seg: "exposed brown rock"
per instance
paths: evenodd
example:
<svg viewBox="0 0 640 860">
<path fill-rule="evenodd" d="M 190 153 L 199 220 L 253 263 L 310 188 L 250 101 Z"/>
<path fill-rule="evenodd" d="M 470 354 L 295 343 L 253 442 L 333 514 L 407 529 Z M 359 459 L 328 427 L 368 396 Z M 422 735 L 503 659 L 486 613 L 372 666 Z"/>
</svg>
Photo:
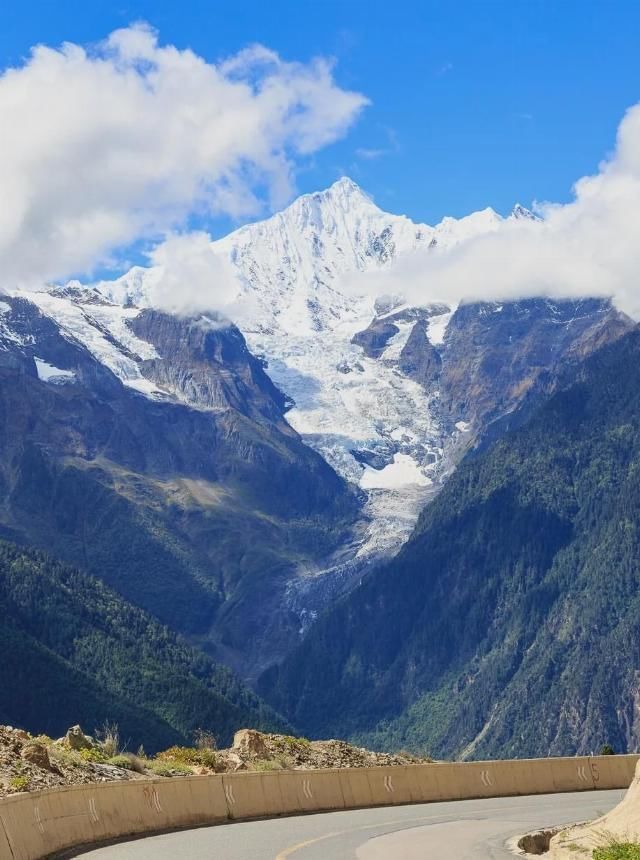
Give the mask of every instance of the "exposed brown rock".
<svg viewBox="0 0 640 860">
<path fill-rule="evenodd" d="M 374 752 L 338 740 L 318 741 L 245 729 L 236 733 L 233 747 L 215 752 L 215 762 L 210 764 L 195 761 L 191 764 L 192 756 L 177 757 L 175 769 L 171 769 L 172 749 L 160 754 L 155 760 L 139 759 L 135 770 L 105 761 L 93 761 L 82 754 L 82 750 L 90 749 L 106 758 L 104 750 L 99 743 L 78 750 L 70 748 L 64 739 L 56 742 L 42 736 L 35 739 L 25 731 L 0 725 L 0 796 L 21 791 L 30 791 L 59 786 L 149 778 L 179 778 L 191 772 L 199 775 L 250 770 L 341 768 L 413 764 L 427 761 L 407 754 L 394 755 Z M 87 743 L 92 741 L 75 725 L 68 733 L 75 741 L 81 736 Z M 202 752 L 194 749 L 183 751 L 187 753 Z M 179 754 L 182 748 L 174 748 Z"/>
<path fill-rule="evenodd" d="M 267 744 L 265 742 L 265 735 L 255 730 L 249 729 L 243 729 L 235 733 L 233 743 L 233 749 L 241 756 L 253 758 L 265 758 L 268 754 Z"/>
<path fill-rule="evenodd" d="M 35 742 L 27 742 L 22 748 L 20 754 L 23 761 L 27 761 L 40 768 L 51 771 L 55 770 L 51 764 L 47 747 L 44 744 Z"/>
</svg>

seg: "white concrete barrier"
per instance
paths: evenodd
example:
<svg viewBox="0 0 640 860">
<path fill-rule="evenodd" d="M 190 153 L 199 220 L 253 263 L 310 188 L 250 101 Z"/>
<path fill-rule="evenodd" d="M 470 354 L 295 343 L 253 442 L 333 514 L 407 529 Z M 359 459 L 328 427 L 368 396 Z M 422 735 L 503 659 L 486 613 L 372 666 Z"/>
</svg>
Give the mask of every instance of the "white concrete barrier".
<svg viewBox="0 0 640 860">
<path fill-rule="evenodd" d="M 640 756 L 632 755 L 414 765 L 331 770 L 254 772 L 166 779 L 149 779 L 75 786 L 14 795 L 0 801 L 0 860 L 37 860 L 75 846 L 170 829 L 220 823 L 224 821 L 363 807 L 477 798 L 628 787 Z"/>
</svg>

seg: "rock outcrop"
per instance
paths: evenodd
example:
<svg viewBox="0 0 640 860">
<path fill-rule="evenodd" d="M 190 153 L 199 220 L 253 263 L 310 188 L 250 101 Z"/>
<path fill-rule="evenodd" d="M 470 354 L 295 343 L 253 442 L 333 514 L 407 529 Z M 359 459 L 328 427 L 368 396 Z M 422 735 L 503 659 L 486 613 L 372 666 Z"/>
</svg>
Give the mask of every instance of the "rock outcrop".
<svg viewBox="0 0 640 860">
<path fill-rule="evenodd" d="M 336 740 L 316 741 L 285 735 L 264 733 L 251 729 L 242 729 L 235 734 L 233 747 L 221 750 L 205 747 L 198 748 L 174 746 L 150 758 L 124 753 L 113 754 L 113 750 L 97 741 L 90 747 L 69 748 L 66 737 L 55 742 L 46 736 L 32 737 L 28 732 L 0 725 L 0 797 L 7 794 L 65 785 L 149 778 L 178 778 L 189 774 L 205 775 L 214 773 L 292 769 L 343 768 L 397 765 L 402 766 L 427 761 L 407 754 L 394 755 L 377 753 Z M 76 726 L 68 734 L 75 744 L 84 733 Z"/>
<path fill-rule="evenodd" d="M 80 725 L 75 725 L 68 730 L 64 738 L 64 743 L 71 749 L 77 751 L 88 749 L 92 749 L 94 745 L 92 740 L 84 734 Z"/>
<path fill-rule="evenodd" d="M 28 762 L 37 767 L 43 770 L 59 772 L 58 769 L 52 766 L 47 748 L 45 744 L 33 741 L 26 744 L 21 748 L 20 755 L 23 761 Z"/>
<path fill-rule="evenodd" d="M 437 348 L 429 341 L 427 325 L 421 320 L 416 322 L 400 354 L 399 367 L 406 375 L 418 382 L 426 389 L 431 390 L 438 382 L 442 366 L 442 357 Z"/>
<path fill-rule="evenodd" d="M 235 733 L 232 749 L 241 757 L 262 759 L 267 757 L 269 753 L 264 734 L 254 730 L 248 729 L 243 729 Z"/>
<path fill-rule="evenodd" d="M 293 769 L 342 768 L 403 765 L 427 762 L 429 760 L 404 753 L 397 754 L 381 753 L 355 746 L 341 740 L 325 740 L 311 741 L 305 738 L 269 733 L 263 733 L 248 729 L 237 731 L 232 749 L 219 751 L 219 767 L 224 770 L 253 769 Z"/>
</svg>

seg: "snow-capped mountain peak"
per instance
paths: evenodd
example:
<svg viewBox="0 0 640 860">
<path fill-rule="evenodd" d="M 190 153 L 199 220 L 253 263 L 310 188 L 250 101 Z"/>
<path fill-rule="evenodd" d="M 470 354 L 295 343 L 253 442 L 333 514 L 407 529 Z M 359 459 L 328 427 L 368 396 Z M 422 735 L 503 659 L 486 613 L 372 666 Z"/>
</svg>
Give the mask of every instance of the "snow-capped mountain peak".
<svg viewBox="0 0 640 860">
<path fill-rule="evenodd" d="M 289 213 L 300 213 L 303 217 L 317 212 L 321 215 L 333 211 L 339 210 L 345 213 L 362 213 L 368 211 L 372 214 L 379 214 L 381 211 L 366 192 L 350 178 L 344 176 L 323 191 L 304 194 L 297 198 L 282 214 Z"/>
<path fill-rule="evenodd" d="M 530 210 L 519 203 L 516 203 L 510 214 L 510 219 L 519 220 L 525 220 L 540 221 L 541 219 Z"/>
<path fill-rule="evenodd" d="M 241 320 L 245 327 L 264 331 L 289 330 L 311 333 L 329 329 L 353 312 L 354 303 L 340 289 L 340 281 L 351 272 L 362 272 L 384 265 L 401 253 L 409 252 L 431 237 L 431 228 L 415 224 L 405 217 L 386 214 L 351 180 L 344 177 L 322 192 L 303 195 L 283 211 L 261 222 L 243 227 L 213 245 L 214 250 L 228 257 L 237 274 L 243 291 L 251 296 L 253 308 L 250 319 Z M 366 313 L 373 312 L 370 302 Z"/>
</svg>

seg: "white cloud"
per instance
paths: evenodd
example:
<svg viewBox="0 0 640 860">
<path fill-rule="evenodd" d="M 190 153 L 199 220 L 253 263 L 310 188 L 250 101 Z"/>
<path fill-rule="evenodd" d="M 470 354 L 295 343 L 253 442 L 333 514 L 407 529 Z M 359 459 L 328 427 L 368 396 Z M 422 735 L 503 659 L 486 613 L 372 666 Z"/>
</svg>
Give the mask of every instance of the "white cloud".
<svg viewBox="0 0 640 860">
<path fill-rule="evenodd" d="M 0 210 L 0 287 L 28 286 L 90 270 L 114 251 L 142 238 L 157 237 L 180 226 L 191 212 L 218 212 L 237 216 L 255 214 L 262 206 L 257 193 L 267 196 L 273 205 L 281 205 L 292 193 L 292 172 L 297 158 L 305 157 L 344 134 L 367 101 L 363 96 L 337 87 L 330 63 L 320 58 L 307 64 L 285 62 L 266 48 L 257 45 L 216 66 L 189 51 L 158 44 L 156 33 L 143 24 L 117 31 L 91 50 L 67 43 L 57 50 L 38 45 L 23 66 L 5 71 L 0 78 L 0 186 L 3 198 Z"/>
<path fill-rule="evenodd" d="M 150 260 L 160 274 L 152 283 L 149 296 L 150 303 L 155 308 L 177 314 L 197 314 L 215 310 L 232 314 L 239 291 L 239 283 L 227 258 L 214 252 L 209 235 L 204 232 L 194 232 L 182 235 L 176 234 L 167 237 L 165 241 L 156 247 L 150 255 Z"/>
<path fill-rule="evenodd" d="M 536 208 L 545 220 L 540 222 L 524 219 L 503 221 L 497 230 L 471 239 L 448 250 L 424 250 L 399 260 L 395 266 L 350 283 L 351 290 L 385 294 L 401 291 L 411 302 L 507 299 L 541 295 L 550 297 L 611 296 L 619 308 L 635 318 L 640 319 L 640 245 L 638 225 L 640 210 L 640 104 L 629 110 L 619 126 L 616 149 L 610 158 L 601 164 L 597 175 L 581 178 L 574 187 L 574 200 L 566 205 L 542 204 Z"/>
</svg>

